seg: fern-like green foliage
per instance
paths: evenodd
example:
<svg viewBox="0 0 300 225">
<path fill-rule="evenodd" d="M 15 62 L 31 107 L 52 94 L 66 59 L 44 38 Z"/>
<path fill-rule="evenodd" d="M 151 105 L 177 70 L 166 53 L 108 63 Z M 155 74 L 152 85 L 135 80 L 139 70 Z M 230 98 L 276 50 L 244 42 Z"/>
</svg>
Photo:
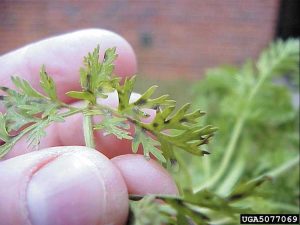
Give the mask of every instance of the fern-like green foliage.
<svg viewBox="0 0 300 225">
<path fill-rule="evenodd" d="M 2 127 L 1 138 L 5 143 L 0 146 L 0 157 L 4 156 L 13 146 L 18 140 L 26 134 L 28 134 L 28 143 L 37 146 L 39 143 L 41 138 L 45 136 L 46 134 L 44 130 L 51 122 L 63 121 L 63 116 L 58 114 L 59 109 L 63 103 L 59 102 L 57 98 L 56 89 L 53 79 L 45 72 L 45 68 L 43 66 L 40 72 L 40 84 L 45 93 L 43 94 L 34 89 L 26 80 L 18 77 L 12 77 L 12 81 L 16 87 L 17 90 L 10 89 L 6 87 L 0 87 L 0 90 L 4 92 L 7 95 L 0 96 L 1 104 L 5 107 L 6 111 L 4 115 L 1 114 L 0 126 Z"/>
<path fill-rule="evenodd" d="M 80 83 L 83 90 L 77 91 L 70 91 L 66 94 L 70 97 L 80 100 L 84 100 L 88 103 L 86 108 L 75 108 L 60 101 L 57 96 L 55 83 L 45 70 L 45 65 L 40 70 L 40 85 L 44 93 L 41 93 L 35 89 L 25 80 L 19 77 L 11 77 L 17 90 L 1 87 L 0 88 L 5 94 L 0 99 L 7 111 L 0 116 L 1 138 L 5 143 L 0 147 L 0 156 L 5 155 L 20 138 L 26 134 L 28 135 L 28 142 L 34 146 L 38 145 L 41 138 L 45 136 L 45 128 L 53 122 L 63 122 L 65 117 L 78 113 L 83 113 L 87 119 L 87 124 L 83 127 L 96 130 L 102 129 L 105 135 L 114 135 L 120 139 L 133 139 L 133 152 L 136 152 L 141 144 L 146 157 L 154 156 L 162 163 L 166 163 L 176 159 L 173 153 L 176 147 L 196 155 L 202 155 L 206 153 L 199 146 L 206 144 L 216 129 L 211 126 L 203 126 L 199 124 L 199 118 L 205 114 L 201 111 L 187 112 L 191 105 L 187 104 L 175 112 L 175 101 L 169 99 L 169 95 L 164 95 L 157 98 L 151 98 L 157 86 L 152 86 L 133 103 L 130 99 L 135 83 L 135 77 L 125 79 L 123 85 L 120 78 L 114 75 L 114 62 L 117 57 L 116 48 L 106 49 L 103 61 L 99 61 L 99 46 L 84 58 L 84 67 L 80 69 Z M 119 104 L 117 108 L 111 108 L 97 103 L 97 98 L 107 98 L 109 93 L 114 91 L 118 93 Z M 156 115 L 151 123 L 144 123 L 143 119 L 149 116 L 144 109 L 156 109 Z M 90 117 L 100 115 L 104 118 L 98 124 L 91 124 Z M 135 127 L 133 136 L 128 130 L 131 124 Z M 92 133 L 85 132 L 87 140 L 91 140 Z M 177 130 L 177 135 L 171 135 L 169 130 Z M 65 109 L 63 114 L 61 109 Z"/>
<path fill-rule="evenodd" d="M 218 224 L 221 217 L 226 218 L 226 224 L 231 224 L 238 219 L 238 213 L 248 213 L 253 212 L 248 208 L 236 207 L 234 203 L 236 199 L 230 196 L 226 198 L 218 195 L 208 190 L 204 190 L 196 192 L 188 191 L 186 189 L 181 197 L 164 195 L 148 196 L 144 197 L 140 196 L 131 195 L 131 210 L 134 212 L 128 224 L 131 225 L 146 225 L 155 224 L 159 225 L 163 224 L 186 225 L 194 224 L 201 225 Z M 165 204 L 162 204 L 156 201 L 156 199 L 162 200 Z M 253 190 L 253 187 L 248 185 L 249 189 Z"/>
</svg>

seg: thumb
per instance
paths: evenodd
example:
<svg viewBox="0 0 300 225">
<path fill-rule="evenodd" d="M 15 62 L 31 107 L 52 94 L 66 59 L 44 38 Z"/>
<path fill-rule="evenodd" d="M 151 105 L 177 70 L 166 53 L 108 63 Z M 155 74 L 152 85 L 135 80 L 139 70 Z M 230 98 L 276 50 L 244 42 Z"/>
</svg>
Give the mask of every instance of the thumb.
<svg viewBox="0 0 300 225">
<path fill-rule="evenodd" d="M 125 223 L 128 212 L 128 198 L 127 189 L 123 179 L 118 169 L 103 155 L 93 150 L 77 146 L 70 146 L 66 147 L 57 147 L 27 154 L 4 161 L 0 162 L 0 218 L 1 224 L 12 225 L 63 225 L 67 224 L 70 225 L 95 224 L 99 225 L 110 224 L 119 225 Z"/>
</svg>

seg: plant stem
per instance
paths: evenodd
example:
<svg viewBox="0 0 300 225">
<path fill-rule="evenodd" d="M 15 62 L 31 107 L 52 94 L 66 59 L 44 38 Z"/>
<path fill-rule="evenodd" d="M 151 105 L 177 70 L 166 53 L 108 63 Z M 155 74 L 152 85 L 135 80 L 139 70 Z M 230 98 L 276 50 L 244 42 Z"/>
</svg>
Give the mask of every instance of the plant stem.
<svg viewBox="0 0 300 225">
<path fill-rule="evenodd" d="M 249 111 L 251 107 L 252 102 L 255 96 L 258 92 L 262 85 L 266 79 L 268 77 L 269 73 L 265 73 L 260 75 L 260 77 L 258 81 L 250 93 L 250 94 L 246 100 L 246 105 L 242 108 L 240 116 L 237 119 L 233 128 L 230 139 L 226 148 L 226 151 L 225 156 L 222 161 L 220 166 L 214 176 L 203 185 L 195 189 L 196 192 L 199 191 L 204 188 L 210 188 L 215 186 L 222 178 L 226 172 L 230 164 L 230 162 L 235 152 L 237 144 L 241 134 Z"/>
<path fill-rule="evenodd" d="M 79 108 L 75 108 L 66 112 L 64 112 L 58 115 L 61 116 L 65 118 L 84 111 L 82 110 L 84 109 Z"/>
<path fill-rule="evenodd" d="M 161 194 L 153 194 L 155 195 L 151 195 L 153 196 L 157 199 L 162 199 L 160 200 L 169 199 L 177 199 L 181 200 L 184 199 L 180 196 L 173 195 Z M 136 201 L 140 200 L 146 196 L 152 196 L 150 195 L 136 195 L 130 194 L 129 197 L 130 200 Z"/>
<path fill-rule="evenodd" d="M 0 159 L 5 155 L 11 150 L 12 146 L 14 146 L 16 142 L 18 142 L 23 136 L 24 138 L 24 135 L 32 130 L 38 126 L 38 123 L 34 123 L 36 124 L 32 124 L 32 125 L 27 127 L 20 132 L 20 134 L 19 134 L 12 139 L 11 142 L 6 142 L 5 144 L 1 145 L 1 147 L 6 146 L 7 146 L 7 148 L 3 148 L 3 151 L 1 148 L 0 155 Z"/>
<path fill-rule="evenodd" d="M 283 211 L 289 213 L 295 213 L 295 214 L 299 213 L 299 207 L 298 207 L 295 205 L 290 204 L 281 202 L 267 201 L 267 203 L 272 205 L 272 207 L 277 209 L 281 211 Z"/>
<path fill-rule="evenodd" d="M 245 169 L 245 165 L 246 163 L 244 158 L 242 158 L 241 153 L 240 155 L 236 160 L 233 166 L 231 167 L 226 176 L 226 179 L 223 181 L 224 182 L 219 184 L 217 189 L 216 192 L 217 193 L 221 196 L 226 196 L 233 188 L 239 180 L 243 173 Z"/>
<path fill-rule="evenodd" d="M 209 188 L 215 185 L 223 175 L 225 171 L 229 165 L 230 162 L 232 157 L 234 154 L 239 137 L 243 127 L 245 119 L 245 114 L 244 114 L 240 116 L 236 122 L 235 126 L 234 126 L 232 134 L 227 148 L 226 147 L 226 152 L 225 156 L 222 161 L 220 166 L 217 171 L 212 178 L 213 179 L 208 180 L 203 186 L 196 188 L 195 192 L 199 191 L 204 188 Z"/>
<path fill-rule="evenodd" d="M 255 180 L 261 179 L 263 177 L 271 177 L 269 178 L 273 179 L 279 176 L 288 171 L 294 167 L 299 165 L 299 154 L 298 156 L 286 162 L 280 166 L 270 171 L 265 173 L 258 177 L 254 179 L 253 178 L 253 182 Z"/>
<path fill-rule="evenodd" d="M 83 122 L 83 127 L 85 143 L 87 147 L 92 148 L 94 149 L 95 147 L 94 139 L 94 135 L 92 121 L 92 116 L 90 115 L 84 115 Z"/>
</svg>

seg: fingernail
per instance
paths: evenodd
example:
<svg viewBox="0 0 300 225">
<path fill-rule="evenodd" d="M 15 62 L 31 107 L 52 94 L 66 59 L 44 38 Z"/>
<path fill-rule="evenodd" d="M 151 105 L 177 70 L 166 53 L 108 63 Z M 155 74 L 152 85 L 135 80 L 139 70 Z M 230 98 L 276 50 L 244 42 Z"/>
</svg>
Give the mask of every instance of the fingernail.
<svg viewBox="0 0 300 225">
<path fill-rule="evenodd" d="M 94 162 L 88 158 L 72 154 L 67 154 L 61 156 L 50 162 L 38 170 L 33 176 L 28 186 L 27 193 L 27 198 L 29 214 L 29 218 L 33 225 L 61 225 L 104 224 L 105 220 L 105 215 L 109 209 L 107 201 L 107 186 L 104 182 L 103 174 L 99 170 Z"/>
</svg>

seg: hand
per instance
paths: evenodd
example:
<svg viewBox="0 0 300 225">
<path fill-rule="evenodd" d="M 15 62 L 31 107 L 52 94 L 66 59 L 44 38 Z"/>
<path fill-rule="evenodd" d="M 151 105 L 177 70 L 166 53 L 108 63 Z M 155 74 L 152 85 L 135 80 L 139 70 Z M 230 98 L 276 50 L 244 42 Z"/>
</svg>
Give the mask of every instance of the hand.
<svg viewBox="0 0 300 225">
<path fill-rule="evenodd" d="M 103 138 L 100 133 L 96 134 L 97 149 L 109 157 L 118 156 L 110 160 L 99 152 L 79 146 L 84 144 L 81 126 L 77 115 L 67 119 L 65 123 L 52 125 L 47 130 L 47 137 L 41 140 L 41 147 L 66 146 L 46 149 L 29 153 L 30 149 L 27 148 L 26 140 L 21 140 L 5 158 L 0 164 L 0 225 L 42 225 L 46 224 L 57 225 L 113 224 L 118 225 L 125 224 L 128 213 L 128 194 L 147 194 L 151 193 L 176 194 L 177 190 L 172 178 L 159 164 L 152 160 L 148 161 L 141 155 L 124 154 L 130 152 L 130 146 L 128 142 L 109 137 Z M 102 53 L 106 48 L 116 46 L 119 56 L 116 62 L 116 74 L 123 76 L 133 75 L 136 71 L 136 61 L 134 52 L 128 43 L 117 34 L 104 30 L 91 29 L 79 31 L 37 42 L 7 54 L 0 57 L 0 74 L 1 86 L 12 87 L 9 76 L 17 74 L 30 82 L 38 90 L 38 73 L 41 65 L 45 64 L 47 72 L 56 80 L 59 98 L 69 103 L 71 100 L 66 97 L 65 93 L 70 90 L 79 89 L 79 67 L 84 56 L 99 44 Z M 105 102 L 112 105 L 116 104 L 116 98 L 112 96 Z"/>
</svg>

